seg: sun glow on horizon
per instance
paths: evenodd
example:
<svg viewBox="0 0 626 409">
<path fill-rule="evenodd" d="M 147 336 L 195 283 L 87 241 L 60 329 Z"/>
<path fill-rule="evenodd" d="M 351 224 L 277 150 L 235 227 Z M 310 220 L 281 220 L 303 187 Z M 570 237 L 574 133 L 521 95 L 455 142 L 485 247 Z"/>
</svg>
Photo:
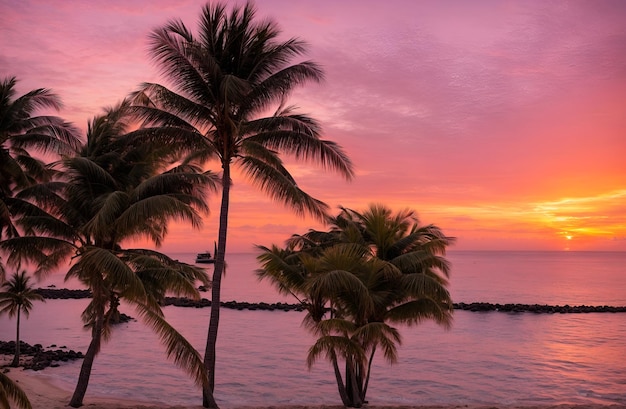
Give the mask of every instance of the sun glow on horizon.
<svg viewBox="0 0 626 409">
<path fill-rule="evenodd" d="M 436 210 L 427 210 L 428 220 L 447 230 L 453 228 L 458 236 L 481 236 L 486 239 L 500 237 L 511 242 L 527 243 L 524 246 L 562 248 L 562 240 L 566 241 L 568 250 L 576 246 L 576 250 L 599 249 L 616 249 L 626 236 L 626 217 L 620 204 L 626 202 L 626 189 L 601 194 L 542 201 L 543 202 L 509 202 L 484 204 L 480 203 L 455 206 L 441 206 Z"/>
</svg>

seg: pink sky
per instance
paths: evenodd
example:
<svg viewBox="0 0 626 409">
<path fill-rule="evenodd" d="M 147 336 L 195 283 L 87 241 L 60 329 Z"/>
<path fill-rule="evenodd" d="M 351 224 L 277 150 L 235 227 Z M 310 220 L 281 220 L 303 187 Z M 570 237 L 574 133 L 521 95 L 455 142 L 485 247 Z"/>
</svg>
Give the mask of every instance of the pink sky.
<svg viewBox="0 0 626 409">
<path fill-rule="evenodd" d="M 339 205 L 359 210 L 376 201 L 397 209 L 409 207 L 417 211 L 423 223 L 434 223 L 459 240 L 453 249 L 626 250 L 626 1 L 403 1 L 257 0 L 258 16 L 276 19 L 287 37 L 297 36 L 310 43 L 309 57 L 325 67 L 326 82 L 304 87 L 294 94 L 290 101 L 322 121 L 325 137 L 341 144 L 355 163 L 357 178 L 349 183 L 314 166 L 291 166 L 300 186 L 335 209 Z M 148 33 L 171 18 L 179 18 L 194 29 L 204 1 L 127 0 L 99 2 L 0 0 L 0 77 L 18 76 L 20 93 L 39 87 L 52 88 L 66 103 L 60 115 L 85 130 L 87 121 L 107 106 L 115 104 L 144 81 L 163 82 L 146 53 Z M 273 203 L 240 178 L 233 191 L 228 251 L 251 251 L 253 244 L 280 244 L 292 234 L 320 227 L 314 220 L 297 218 L 281 205 Z M 201 232 L 182 226 L 173 226 L 163 250 L 196 252 L 213 246 L 219 209 L 217 198 L 211 200 L 213 210 Z"/>
</svg>

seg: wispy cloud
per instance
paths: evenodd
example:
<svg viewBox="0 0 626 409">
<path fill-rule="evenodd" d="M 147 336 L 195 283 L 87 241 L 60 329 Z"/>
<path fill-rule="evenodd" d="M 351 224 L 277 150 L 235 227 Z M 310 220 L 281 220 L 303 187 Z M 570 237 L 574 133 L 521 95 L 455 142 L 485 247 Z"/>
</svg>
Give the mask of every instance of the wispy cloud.
<svg viewBox="0 0 626 409">
<path fill-rule="evenodd" d="M 624 237 L 624 207 L 626 130 L 623 96 L 626 92 L 626 2 L 618 0 L 556 2 L 487 0 L 478 2 L 447 0 L 436 2 L 322 1 L 304 2 L 269 0 L 257 2 L 259 18 L 271 17 L 282 26 L 284 38 L 299 36 L 310 44 L 310 58 L 324 66 L 327 81 L 295 91 L 291 102 L 322 121 L 325 137 L 341 143 L 355 163 L 357 177 L 351 184 L 309 165 L 288 161 L 302 187 L 334 208 L 339 205 L 360 209 L 373 202 L 416 209 L 425 219 L 460 235 L 459 246 L 554 248 L 567 236 L 591 248 L 626 249 L 626 241 L 617 239 L 602 245 L 611 237 Z M 61 114 L 84 129 L 88 119 L 124 97 L 143 81 L 162 81 L 146 53 L 148 32 L 172 18 L 180 18 L 194 30 L 204 0 L 79 2 L 26 0 L 0 0 L 0 76 L 17 75 L 21 91 L 47 86 L 60 94 L 67 106 Z M 278 233 L 318 226 L 314 220 L 293 218 L 284 207 L 273 203 L 237 179 L 231 225 L 239 228 L 228 244 L 248 249 L 252 240 L 281 242 Z M 194 244 L 172 228 L 171 244 Z M 204 233 L 210 236 L 216 217 L 208 216 Z"/>
</svg>

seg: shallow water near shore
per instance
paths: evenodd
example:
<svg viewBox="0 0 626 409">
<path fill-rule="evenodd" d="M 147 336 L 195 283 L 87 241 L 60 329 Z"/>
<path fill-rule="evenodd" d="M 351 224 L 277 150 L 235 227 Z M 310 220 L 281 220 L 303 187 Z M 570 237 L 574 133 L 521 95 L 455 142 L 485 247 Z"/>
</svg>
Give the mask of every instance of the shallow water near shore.
<svg viewBox="0 0 626 409">
<path fill-rule="evenodd" d="M 626 404 L 626 313 L 546 314 L 456 311 L 452 330 L 446 331 L 429 322 L 414 328 L 402 328 L 403 344 L 399 350 L 399 363 L 390 367 L 380 358 L 375 361 L 367 398 L 371 404 L 420 405 L 498 405 L 517 406 L 541 404 Z M 222 407 L 310 404 L 340 404 L 333 373 L 328 363 L 320 361 L 309 371 L 304 363 L 312 338 L 300 325 L 304 313 L 276 311 L 242 311 L 223 309 L 218 344 L 216 398 Z M 449 258 L 452 262 L 451 291 L 455 302 L 533 303 L 561 305 L 626 305 L 626 253 L 464 252 L 451 252 Z M 185 374 L 165 358 L 164 350 L 155 336 L 141 322 L 130 322 L 117 328 L 95 362 L 87 396 L 108 395 L 157 403 L 166 401 L 173 405 L 198 405 L 201 394 Z M 88 300 L 48 300 L 45 304 L 35 305 L 30 317 L 22 322 L 22 340 L 29 343 L 54 344 L 85 352 L 89 340 L 89 334 L 81 329 L 80 314 Z M 222 299 L 255 302 L 294 301 L 277 295 L 266 283 L 258 283 L 252 273 L 257 267 L 253 255 L 234 255 L 229 257 Z M 164 308 L 167 319 L 200 350 L 204 350 L 209 310 L 168 306 Z M 55 384 L 72 391 L 80 368 L 78 361 L 39 372 L 34 376 L 50 378 Z M 0 317 L 0 339 L 9 340 L 14 338 L 14 321 Z M 60 274 L 43 282 L 41 286 L 69 287 Z M 171 257 L 191 262 L 193 254 L 178 254 Z"/>
</svg>

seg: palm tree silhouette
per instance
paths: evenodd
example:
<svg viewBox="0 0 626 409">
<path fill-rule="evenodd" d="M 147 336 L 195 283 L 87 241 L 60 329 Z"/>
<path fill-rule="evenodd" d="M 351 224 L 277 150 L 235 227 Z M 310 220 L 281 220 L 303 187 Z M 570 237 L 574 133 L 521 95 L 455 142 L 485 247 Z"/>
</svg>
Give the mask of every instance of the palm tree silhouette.
<svg viewBox="0 0 626 409">
<path fill-rule="evenodd" d="M 174 20 L 152 32 L 150 47 L 152 57 L 173 85 L 174 90 L 152 83 L 145 83 L 133 97 L 146 123 L 153 126 L 136 135 L 144 140 L 154 138 L 191 157 L 203 161 L 217 160 L 221 168 L 221 199 L 217 251 L 214 265 L 211 312 L 204 359 L 209 375 L 209 388 L 203 392 L 203 406 L 217 407 L 214 397 L 216 345 L 219 321 L 221 280 L 224 271 L 231 188 L 231 169 L 236 167 L 270 197 L 286 204 L 300 214 L 310 214 L 321 219 L 326 214 L 327 206 L 303 191 L 283 164 L 280 154 L 294 155 L 297 159 L 315 161 L 349 179 L 353 174 L 351 161 L 336 143 L 321 139 L 319 125 L 312 117 L 297 112 L 293 107 L 285 105 L 288 94 L 296 87 L 310 81 L 322 81 L 323 73 L 314 62 L 291 62 L 306 51 L 306 45 L 298 39 L 278 40 L 280 31 L 276 23 L 270 20 L 256 21 L 254 7 L 249 3 L 242 7 L 236 7 L 228 14 L 223 3 L 203 7 L 200 17 L 199 32 L 197 37 L 179 20 Z"/>
<path fill-rule="evenodd" d="M 16 192 L 37 182 L 49 180 L 55 172 L 40 159 L 31 155 L 35 152 L 50 155 L 72 154 L 80 144 L 77 129 L 57 116 L 34 116 L 39 109 L 60 109 L 62 105 L 59 97 L 47 89 L 42 88 L 33 90 L 16 98 L 17 78 L 11 77 L 0 80 L 0 239 L 18 236 L 19 232 L 13 222 L 16 212 L 21 208 L 23 201 L 15 196 Z M 4 280 L 5 273 L 4 266 L 0 258 L 0 283 Z"/>
<path fill-rule="evenodd" d="M 143 236 L 159 246 L 167 232 L 167 223 L 174 219 L 190 222 L 194 227 L 202 224 L 201 213 L 208 210 L 203 201 L 207 189 L 215 188 L 213 174 L 201 172 L 193 163 L 174 163 L 170 150 L 144 142 L 136 145 L 127 133 L 134 119 L 129 113 L 129 104 L 125 101 L 92 120 L 89 124 L 86 143 L 78 155 L 63 160 L 63 171 L 57 180 L 24 189 L 20 194 L 32 201 L 29 210 L 20 215 L 18 221 L 21 227 L 32 234 L 6 240 L 0 244 L 10 255 L 8 262 L 17 263 L 23 258 L 35 263 L 39 274 L 43 274 L 71 256 L 74 260 L 66 276 L 76 278 L 92 291 L 92 299 L 81 315 L 86 327 L 91 328 L 91 340 L 83 361 L 76 388 L 69 404 L 73 407 L 82 406 L 94 361 L 102 345 L 111 335 L 112 324 L 116 322 L 120 314 L 118 308 L 122 300 L 134 307 L 142 320 L 155 331 L 165 345 L 168 356 L 189 373 L 200 387 L 207 384 L 206 372 L 200 355 L 190 343 L 164 320 L 160 304 L 167 293 L 199 299 L 196 281 L 208 286 L 210 281 L 203 269 L 174 260 L 157 251 L 123 247 L 124 243 Z"/>
<path fill-rule="evenodd" d="M 11 366 L 16 367 L 19 365 L 20 351 L 20 326 L 21 312 L 27 318 L 33 306 L 32 301 L 44 301 L 43 297 L 35 291 L 29 282 L 30 278 L 24 270 L 13 274 L 9 280 L 4 282 L 1 287 L 4 290 L 0 292 L 0 314 L 7 313 L 11 318 L 15 316 L 17 318 L 16 333 L 16 347 L 14 357 Z"/>
<path fill-rule="evenodd" d="M 413 211 L 407 210 L 396 213 L 382 205 L 373 205 L 363 213 L 344 208 L 337 217 L 328 219 L 329 231 L 311 231 L 303 235 L 294 235 L 287 242 L 286 248 L 258 246 L 262 253 L 257 257 L 263 266 L 257 273 L 260 278 L 270 280 L 282 294 L 293 294 L 308 310 L 304 323 L 318 338 L 309 351 L 307 362 L 310 367 L 322 355 L 332 362 L 340 396 L 346 407 L 360 407 L 365 403 L 372 361 L 378 349 L 389 363 L 397 361 L 397 347 L 401 342 L 400 334 L 391 324 L 415 325 L 426 319 L 431 319 L 447 328 L 451 324 L 453 305 L 446 286 L 450 267 L 444 256 L 446 247 L 454 241 L 434 225 L 421 226 Z M 340 358 L 346 364 L 343 378 L 339 366 Z"/>
</svg>

